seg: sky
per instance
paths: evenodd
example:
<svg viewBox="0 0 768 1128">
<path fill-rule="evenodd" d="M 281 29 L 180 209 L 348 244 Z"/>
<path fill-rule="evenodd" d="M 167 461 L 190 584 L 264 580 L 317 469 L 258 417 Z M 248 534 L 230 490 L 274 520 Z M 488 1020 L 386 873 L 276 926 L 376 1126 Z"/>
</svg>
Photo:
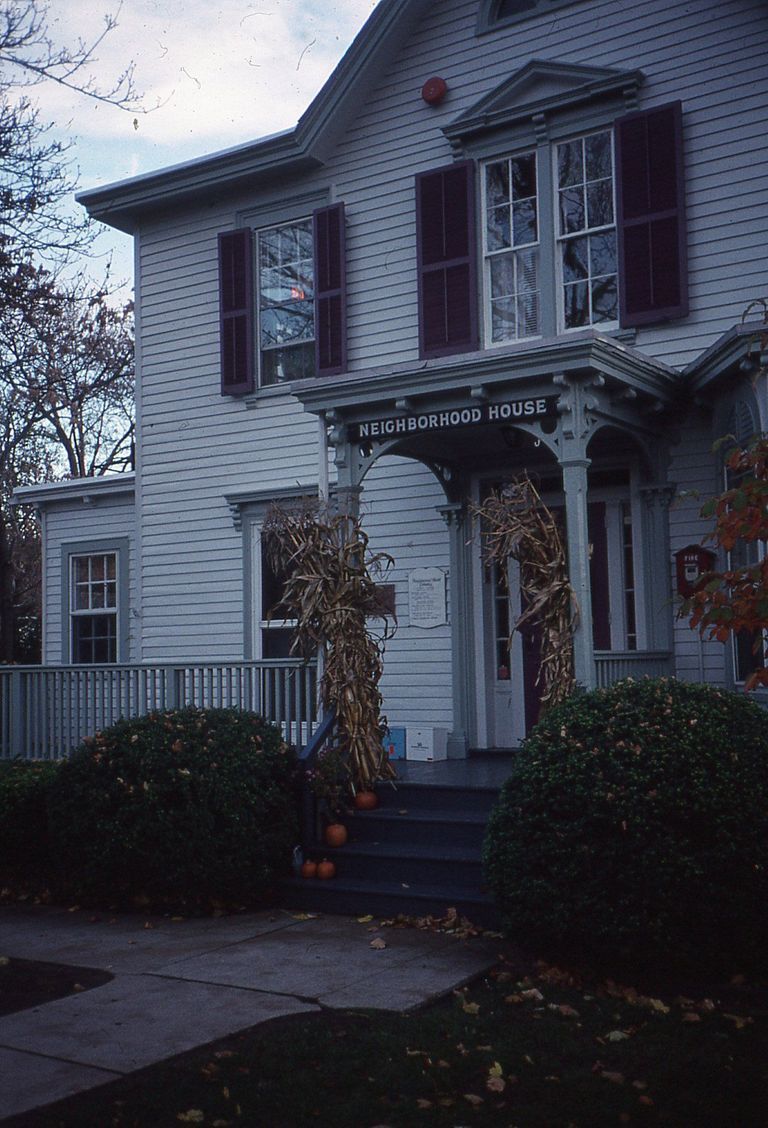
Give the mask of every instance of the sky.
<svg viewBox="0 0 768 1128">
<path fill-rule="evenodd" d="M 197 157 L 291 127 L 313 98 L 375 6 L 375 0 L 124 0 L 49 0 L 48 29 L 57 45 L 93 40 L 102 32 L 106 12 L 116 17 L 118 26 L 103 41 L 91 71 L 100 87 L 107 87 L 132 59 L 144 112 L 128 112 L 79 96 L 51 83 L 36 86 L 32 92 L 44 119 L 54 122 L 60 135 L 72 138 L 80 189 L 111 183 Z M 102 254 L 114 254 L 114 276 L 129 279 L 132 274 L 131 237 L 105 228 L 97 243 Z"/>
</svg>

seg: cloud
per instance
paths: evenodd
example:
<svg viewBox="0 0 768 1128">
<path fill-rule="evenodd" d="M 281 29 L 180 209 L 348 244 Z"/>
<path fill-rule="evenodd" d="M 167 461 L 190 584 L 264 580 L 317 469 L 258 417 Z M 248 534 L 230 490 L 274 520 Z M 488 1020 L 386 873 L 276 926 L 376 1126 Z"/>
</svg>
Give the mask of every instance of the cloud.
<svg viewBox="0 0 768 1128">
<path fill-rule="evenodd" d="M 43 115 L 77 138 L 79 147 L 89 151 L 88 172 L 101 145 L 108 151 L 119 141 L 121 153 L 117 171 L 109 158 L 97 180 L 101 182 L 190 158 L 290 127 L 298 119 L 376 4 L 376 0 L 339 0 L 323 3 L 310 0 L 162 0 L 124 0 L 118 11 L 118 24 L 101 45 L 93 72 L 98 83 L 105 88 L 133 59 L 137 86 L 143 91 L 147 113 L 130 114 L 74 95 L 51 83 L 34 90 Z M 93 0 L 65 0 L 65 9 L 52 6 L 50 28 L 57 42 L 70 43 L 79 37 L 88 42 L 103 29 L 103 11 L 94 8 Z"/>
</svg>

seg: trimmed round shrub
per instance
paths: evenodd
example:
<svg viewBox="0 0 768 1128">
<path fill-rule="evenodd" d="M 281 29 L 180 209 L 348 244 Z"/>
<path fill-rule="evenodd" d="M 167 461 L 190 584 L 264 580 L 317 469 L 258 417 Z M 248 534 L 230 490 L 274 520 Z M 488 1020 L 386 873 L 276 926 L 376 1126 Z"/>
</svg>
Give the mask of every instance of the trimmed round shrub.
<svg viewBox="0 0 768 1128">
<path fill-rule="evenodd" d="M 15 892 L 28 892 L 46 886 L 50 876 L 51 856 L 48 832 L 47 807 L 48 790 L 59 769 L 58 763 L 14 760 L 0 764 L 0 886 Z"/>
<path fill-rule="evenodd" d="M 203 710 L 188 708 L 123 721 L 87 740 L 61 767 L 49 796 L 49 824 L 56 861 L 59 894 L 92 903 L 207 906 L 260 903 L 269 898 L 278 879 L 290 868 L 292 848 L 297 839 L 295 790 L 295 753 L 283 741 L 279 729 L 257 715 L 234 710 Z"/>
<path fill-rule="evenodd" d="M 490 819 L 484 850 L 486 879 L 496 897 L 507 932 L 516 939 L 557 953 L 719 971 L 758 969 L 768 943 L 768 713 L 743 695 L 668 679 L 627 680 L 608 689 L 578 694 L 550 712 L 527 737 Z"/>
</svg>

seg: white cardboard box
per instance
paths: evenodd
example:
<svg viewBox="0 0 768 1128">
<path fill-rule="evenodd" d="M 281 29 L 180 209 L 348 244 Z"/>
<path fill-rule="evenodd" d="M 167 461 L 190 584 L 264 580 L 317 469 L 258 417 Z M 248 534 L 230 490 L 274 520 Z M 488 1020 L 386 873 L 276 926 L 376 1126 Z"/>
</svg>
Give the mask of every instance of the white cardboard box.
<svg viewBox="0 0 768 1128">
<path fill-rule="evenodd" d="M 406 759 L 417 761 L 434 761 L 447 759 L 447 730 L 438 728 L 420 728 L 408 726 L 406 732 Z"/>
</svg>

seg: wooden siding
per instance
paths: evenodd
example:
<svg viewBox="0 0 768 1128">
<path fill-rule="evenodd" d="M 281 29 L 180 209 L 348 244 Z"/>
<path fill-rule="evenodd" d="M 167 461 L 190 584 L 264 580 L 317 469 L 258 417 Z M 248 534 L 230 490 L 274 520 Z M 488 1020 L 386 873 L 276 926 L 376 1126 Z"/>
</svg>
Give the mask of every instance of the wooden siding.
<svg viewBox="0 0 768 1128">
<path fill-rule="evenodd" d="M 99 542 L 120 538 L 129 538 L 129 653 L 124 658 L 125 662 L 135 661 L 139 642 L 140 604 L 137 585 L 137 563 L 135 549 L 134 499 L 122 498 L 95 499 L 86 505 L 80 500 L 55 503 L 48 507 L 44 516 L 44 539 L 45 545 L 43 591 L 45 632 L 43 662 L 61 664 L 67 624 L 62 622 L 62 611 L 66 595 L 63 587 L 69 579 L 62 571 L 62 550 L 66 545 L 92 543 L 96 552 Z"/>
<path fill-rule="evenodd" d="M 702 504 L 720 488 L 717 460 L 711 449 L 714 437 L 709 419 L 696 412 L 691 412 L 681 433 L 681 440 L 674 452 L 669 479 L 677 485 L 677 493 L 670 507 L 670 537 L 672 554 L 690 544 L 701 544 L 712 523 L 701 519 L 699 515 Z M 684 680 L 709 682 L 720 685 L 730 682 L 730 649 L 715 641 L 701 640 L 684 619 L 675 618 L 674 629 L 676 675 Z M 673 569 L 672 582 L 675 591 L 676 579 Z"/>
<path fill-rule="evenodd" d="M 385 673 L 382 683 L 385 713 L 391 725 L 451 726 L 452 675 L 450 626 L 446 625 L 428 629 L 411 626 L 409 618 L 408 578 L 410 570 L 421 567 L 437 567 L 449 573 L 448 537 L 446 524 L 436 508 L 446 502 L 442 489 L 428 468 L 411 460 L 385 456 L 376 462 L 363 483 L 362 510 L 373 551 L 387 551 L 396 561 L 386 580 L 395 584 L 398 624 L 396 634 L 386 645 Z M 448 598 L 450 606 L 451 582 L 448 574 Z"/>
</svg>

